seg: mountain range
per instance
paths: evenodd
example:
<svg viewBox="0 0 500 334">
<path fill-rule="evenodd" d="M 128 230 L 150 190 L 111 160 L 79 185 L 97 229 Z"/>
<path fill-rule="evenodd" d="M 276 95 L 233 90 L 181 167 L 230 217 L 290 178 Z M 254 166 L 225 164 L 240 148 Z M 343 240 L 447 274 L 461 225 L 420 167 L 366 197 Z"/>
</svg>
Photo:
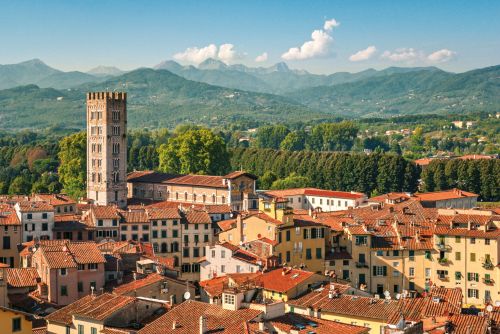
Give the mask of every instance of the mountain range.
<svg viewBox="0 0 500 334">
<path fill-rule="evenodd" d="M 358 73 L 339 72 L 328 75 L 319 75 L 289 68 L 284 62 L 272 66 L 254 68 L 241 65 L 228 65 L 215 59 L 208 59 L 197 66 L 184 66 L 173 61 L 165 61 L 152 68 L 142 68 L 128 72 L 112 67 L 101 66 L 86 72 L 64 72 L 50 67 L 37 59 L 11 65 L 0 65 L 0 129 L 36 128 L 54 126 L 83 127 L 85 119 L 84 110 L 85 92 L 93 90 L 126 90 L 129 95 L 129 123 L 131 127 L 173 127 L 179 123 L 187 122 L 209 125 L 220 125 L 243 119 L 260 123 L 321 120 L 335 119 L 340 116 L 348 118 L 367 117 L 386 117 L 409 114 L 474 111 L 498 111 L 500 107 L 500 65 L 456 74 L 443 71 L 435 67 L 420 67 L 408 68 L 392 67 L 382 70 L 369 69 Z"/>
</svg>

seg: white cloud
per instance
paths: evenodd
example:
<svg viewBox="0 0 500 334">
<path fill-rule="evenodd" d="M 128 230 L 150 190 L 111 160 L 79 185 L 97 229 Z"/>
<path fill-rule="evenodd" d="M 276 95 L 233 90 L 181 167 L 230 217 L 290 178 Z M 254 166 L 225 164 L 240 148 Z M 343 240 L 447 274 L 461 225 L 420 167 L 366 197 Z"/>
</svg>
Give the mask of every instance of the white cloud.
<svg viewBox="0 0 500 334">
<path fill-rule="evenodd" d="M 370 46 L 365 49 L 359 51 L 355 53 L 349 57 L 349 60 L 353 62 L 362 61 L 370 59 L 375 53 L 377 51 L 375 46 Z"/>
<path fill-rule="evenodd" d="M 334 28 L 340 26 L 340 22 L 336 21 L 333 17 L 332 19 L 325 21 L 324 26 L 324 30 L 329 31 L 330 31 Z"/>
<path fill-rule="evenodd" d="M 212 44 L 201 48 L 193 47 L 187 48 L 184 52 L 180 52 L 173 55 L 174 59 L 190 63 L 198 64 L 204 61 L 209 58 L 218 59 L 226 63 L 229 63 L 233 61 L 244 57 L 244 55 L 239 53 L 234 49 L 234 44 L 227 43 L 219 46 Z"/>
<path fill-rule="evenodd" d="M 228 44 L 223 44 L 219 47 L 218 58 L 222 61 L 226 63 L 229 63 L 235 60 L 242 58 L 243 56 L 235 51 L 234 49 L 234 45 L 232 44 L 226 43 Z"/>
<path fill-rule="evenodd" d="M 192 47 L 188 48 L 183 52 L 177 53 L 173 55 L 173 58 L 177 60 L 182 61 L 198 64 L 204 61 L 209 58 L 216 58 L 218 49 L 215 44 L 211 44 L 207 46 L 200 48 L 196 47 Z"/>
<path fill-rule="evenodd" d="M 455 57 L 456 53 L 456 52 L 446 49 L 443 49 L 436 51 L 427 56 L 427 59 L 432 62 L 441 63 L 446 62 L 450 60 Z"/>
<path fill-rule="evenodd" d="M 399 48 L 392 52 L 390 51 L 385 51 L 381 56 L 381 58 L 383 58 L 391 60 L 397 62 L 413 62 L 422 58 L 423 58 L 423 53 L 413 48 Z"/>
<path fill-rule="evenodd" d="M 260 55 L 259 55 L 255 58 L 255 62 L 263 62 L 267 61 L 268 57 L 268 53 L 266 52 L 265 52 Z"/>
</svg>

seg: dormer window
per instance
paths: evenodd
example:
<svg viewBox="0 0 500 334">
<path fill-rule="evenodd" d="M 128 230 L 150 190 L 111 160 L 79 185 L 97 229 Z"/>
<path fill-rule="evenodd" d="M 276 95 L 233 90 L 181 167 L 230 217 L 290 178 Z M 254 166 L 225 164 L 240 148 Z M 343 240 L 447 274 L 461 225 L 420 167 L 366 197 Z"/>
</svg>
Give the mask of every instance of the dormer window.
<svg viewBox="0 0 500 334">
<path fill-rule="evenodd" d="M 66 276 L 67 274 L 67 269 L 65 268 L 61 268 L 60 271 L 60 276 Z"/>
</svg>

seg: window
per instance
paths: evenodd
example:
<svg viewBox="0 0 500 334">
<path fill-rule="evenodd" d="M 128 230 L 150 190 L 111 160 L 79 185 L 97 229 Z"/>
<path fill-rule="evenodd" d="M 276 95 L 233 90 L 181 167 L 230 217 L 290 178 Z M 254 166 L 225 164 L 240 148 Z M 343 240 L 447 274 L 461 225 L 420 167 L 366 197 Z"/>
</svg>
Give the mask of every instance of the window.
<svg viewBox="0 0 500 334">
<path fill-rule="evenodd" d="M 9 249 L 11 248 L 10 237 L 11 236 L 4 236 L 3 239 L 3 249 Z"/>
<path fill-rule="evenodd" d="M 103 220 L 99 219 L 98 222 L 98 226 L 103 226 Z"/>
<path fill-rule="evenodd" d="M 470 241 L 471 244 L 475 244 L 476 242 L 476 238 L 471 238 Z"/>
<path fill-rule="evenodd" d="M 461 259 L 461 252 L 455 252 L 455 259 L 456 261 L 460 261 Z"/>
<path fill-rule="evenodd" d="M 77 284 L 77 288 L 78 292 L 83 292 L 83 282 L 78 282 Z"/>
<path fill-rule="evenodd" d="M 455 280 L 460 281 L 462 277 L 462 275 L 460 271 L 456 271 L 455 274 Z"/>
<path fill-rule="evenodd" d="M 431 260 L 431 252 L 427 250 L 426 252 L 425 250 L 425 259 L 430 260 Z"/>
<path fill-rule="evenodd" d="M 471 262 L 475 262 L 476 260 L 476 254 L 474 253 L 470 253 L 470 260 Z"/>
<path fill-rule="evenodd" d="M 387 266 L 373 266 L 373 275 L 376 276 L 387 276 Z"/>
<path fill-rule="evenodd" d="M 479 293 L 477 289 L 468 289 L 468 297 L 471 298 L 477 298 L 479 297 Z"/>
<path fill-rule="evenodd" d="M 185 247 L 187 248 L 183 248 L 183 257 L 189 257 L 190 251 L 189 253 L 189 248 Z"/>
<path fill-rule="evenodd" d="M 199 254 L 199 250 L 201 250 L 197 247 L 195 248 L 193 248 L 193 257 L 198 257 L 200 256 Z"/>
<path fill-rule="evenodd" d="M 48 215 L 47 213 L 42 213 L 42 219 L 47 219 Z"/>
<path fill-rule="evenodd" d="M 225 265 L 221 265 L 221 273 L 225 273 Z"/>
<path fill-rule="evenodd" d="M 467 274 L 468 276 L 468 281 L 472 281 L 479 282 L 479 274 L 477 273 L 469 273 Z"/>
<path fill-rule="evenodd" d="M 461 237 L 460 236 L 456 236 L 455 238 L 455 242 L 457 243 L 461 243 Z"/>
<path fill-rule="evenodd" d="M 17 318 L 13 318 L 12 321 L 12 332 L 22 331 L 21 330 L 21 318 L 19 317 Z"/>
<path fill-rule="evenodd" d="M 358 245 L 367 245 L 367 237 L 365 236 L 356 236 L 355 239 L 355 244 Z"/>
<path fill-rule="evenodd" d="M 287 230 L 286 233 L 286 241 L 290 241 L 291 239 L 291 234 L 290 230 Z"/>
<path fill-rule="evenodd" d="M 210 235 L 206 234 L 204 236 L 204 240 L 205 244 L 207 242 L 209 242 L 209 236 Z"/>
<path fill-rule="evenodd" d="M 224 303 L 229 304 L 233 304 L 234 306 L 235 302 L 235 296 L 230 294 L 224 294 Z"/>
<path fill-rule="evenodd" d="M 172 230 L 172 237 L 174 238 L 178 238 L 178 230 Z"/>
<path fill-rule="evenodd" d="M 80 271 L 85 269 L 85 265 L 83 264 L 78 264 L 78 270 Z"/>
<path fill-rule="evenodd" d="M 89 263 L 88 265 L 88 269 L 91 270 L 97 270 L 98 266 L 98 264 L 96 263 Z"/>
<path fill-rule="evenodd" d="M 60 271 L 60 276 L 66 276 L 67 274 L 67 269 L 65 268 L 61 268 Z"/>
<path fill-rule="evenodd" d="M 379 250 L 377 252 L 376 250 L 376 255 L 379 256 L 383 256 L 383 251 Z"/>
<path fill-rule="evenodd" d="M 485 245 L 490 245 L 490 239 L 485 239 Z"/>
<path fill-rule="evenodd" d="M 97 328 L 93 327 L 91 327 L 91 334 L 97 334 Z"/>
<path fill-rule="evenodd" d="M 409 259 L 410 261 L 414 261 L 415 259 L 415 252 L 414 250 L 410 250 L 409 253 Z"/>
<path fill-rule="evenodd" d="M 27 219 L 32 219 L 32 214 L 30 213 L 27 214 Z"/>
<path fill-rule="evenodd" d="M 321 259 L 322 257 L 322 249 L 320 248 L 316 248 L 316 259 Z"/>
<path fill-rule="evenodd" d="M 154 230 L 153 232 L 152 230 L 152 237 L 154 238 L 158 238 L 158 231 Z"/>
<path fill-rule="evenodd" d="M 67 287 L 66 285 L 62 285 L 61 288 L 61 296 L 68 296 Z"/>
<path fill-rule="evenodd" d="M 398 250 L 394 250 L 393 253 L 393 255 L 394 257 L 399 256 L 399 251 Z"/>
<path fill-rule="evenodd" d="M 430 278 L 431 274 L 431 268 L 425 268 L 425 276 L 426 278 Z"/>
<path fill-rule="evenodd" d="M 306 251 L 306 259 L 308 260 L 312 259 L 312 253 L 310 248 L 307 248 Z"/>
<path fill-rule="evenodd" d="M 223 249 L 221 252 L 221 258 L 225 258 L 225 252 Z"/>
<path fill-rule="evenodd" d="M 42 231 L 48 231 L 48 223 L 42 223 Z"/>
<path fill-rule="evenodd" d="M 286 254 L 286 262 L 290 262 L 291 260 L 291 255 L 290 251 L 287 251 Z"/>
<path fill-rule="evenodd" d="M 78 334 L 84 334 L 84 326 L 79 324 L 78 327 Z"/>
<path fill-rule="evenodd" d="M 415 268 L 413 267 L 409 267 L 409 275 L 410 277 L 414 277 L 415 275 Z"/>
</svg>

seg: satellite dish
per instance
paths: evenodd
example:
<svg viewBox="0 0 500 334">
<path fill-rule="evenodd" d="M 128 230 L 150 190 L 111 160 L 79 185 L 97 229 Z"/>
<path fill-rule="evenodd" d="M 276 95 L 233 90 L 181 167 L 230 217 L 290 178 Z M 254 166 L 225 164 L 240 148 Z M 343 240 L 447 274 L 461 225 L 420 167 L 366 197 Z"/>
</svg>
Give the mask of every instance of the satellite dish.
<svg viewBox="0 0 500 334">
<path fill-rule="evenodd" d="M 386 298 L 390 297 L 390 293 L 387 289 L 384 293 L 384 295 Z"/>
<path fill-rule="evenodd" d="M 186 291 L 183 296 L 183 297 L 185 300 L 189 300 L 191 296 L 190 292 L 188 291 Z"/>
<path fill-rule="evenodd" d="M 401 299 L 401 294 L 397 293 L 399 294 L 396 294 L 396 298 L 397 300 Z"/>
<path fill-rule="evenodd" d="M 493 306 L 492 305 L 488 305 L 486 308 L 486 309 L 488 312 L 492 312 L 493 310 Z"/>
</svg>

